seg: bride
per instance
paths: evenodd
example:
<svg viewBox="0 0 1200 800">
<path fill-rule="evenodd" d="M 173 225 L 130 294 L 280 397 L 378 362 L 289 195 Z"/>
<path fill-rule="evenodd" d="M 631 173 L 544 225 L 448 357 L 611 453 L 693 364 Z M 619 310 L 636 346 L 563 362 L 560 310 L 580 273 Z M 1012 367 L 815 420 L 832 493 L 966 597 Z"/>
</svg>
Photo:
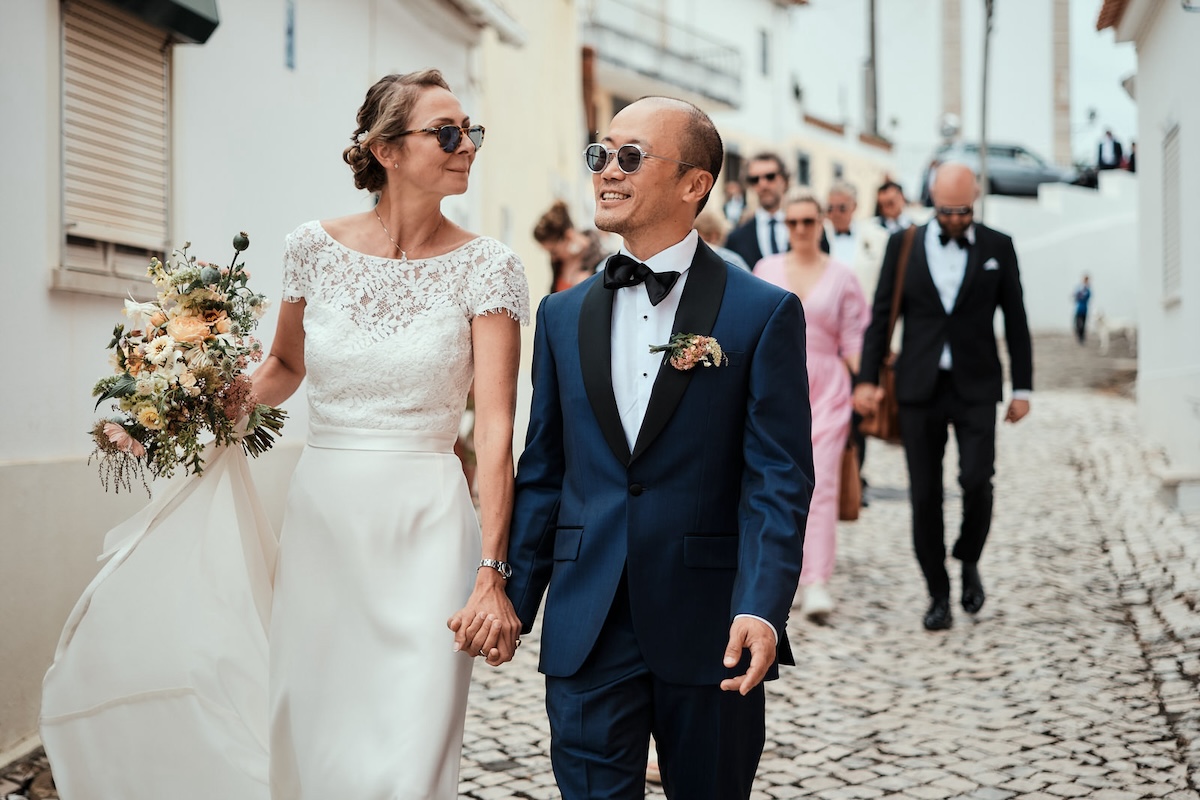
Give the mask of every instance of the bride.
<svg viewBox="0 0 1200 800">
<path fill-rule="evenodd" d="M 438 71 L 384 77 L 367 91 L 351 146 L 343 154 L 358 187 L 379 194 L 373 211 L 301 226 L 287 238 L 282 306 L 271 354 L 253 377 L 259 402 L 278 406 L 306 379 L 311 428 L 290 487 L 269 600 L 272 543 L 241 547 L 223 575 L 156 575 L 149 556 L 145 582 L 168 592 L 173 585 L 242 583 L 232 591 L 203 596 L 176 636 L 189 659 L 171 653 L 171 641 L 145 639 L 142 650 L 115 659 L 94 629 L 120 627 L 122 617 L 95 582 L 73 614 L 46 682 L 42 733 L 63 800 L 83 798 L 265 798 L 269 749 L 269 797 L 290 800 L 342 797 L 375 800 L 455 798 L 467 693 L 473 656 L 497 665 L 513 657 L 521 627 L 503 590 L 513 474 L 511 451 L 520 324 L 528 322 L 528 289 L 518 257 L 497 241 L 469 233 L 442 216 L 442 198 L 463 193 L 485 130 L 470 122 Z M 189 697 L 185 714 L 171 691 L 140 692 L 135 679 L 108 680 L 121 666 L 159 659 L 165 653 L 176 661 Z M 473 379 L 481 529 L 452 444 Z M 81 696 L 68 701 L 80 682 L 119 683 L 126 694 L 89 705 Z M 193 573 L 210 568 L 203 541 L 177 543 Z M 141 547 L 150 550 L 167 520 L 150 520 Z M 261 511 L 236 518 L 241 526 L 262 528 Z M 249 485 L 242 460 L 236 462 L 233 485 Z M 267 637 L 254 636 L 255 625 L 269 625 Z M 149 587 L 142 605 L 159 602 Z M 193 644 L 202 631 L 211 649 Z M 201 482 L 221 479 L 207 469 Z"/>
</svg>

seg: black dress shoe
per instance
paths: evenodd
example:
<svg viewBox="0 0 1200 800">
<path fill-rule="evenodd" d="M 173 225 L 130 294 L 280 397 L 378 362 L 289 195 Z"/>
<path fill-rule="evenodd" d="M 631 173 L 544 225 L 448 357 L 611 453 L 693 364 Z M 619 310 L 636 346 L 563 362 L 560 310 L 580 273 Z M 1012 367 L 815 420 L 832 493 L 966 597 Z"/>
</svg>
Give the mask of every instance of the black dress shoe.
<svg viewBox="0 0 1200 800">
<path fill-rule="evenodd" d="M 945 630 L 951 628 L 953 621 L 948 598 L 933 598 L 930 606 L 923 619 L 923 625 L 926 630 Z"/>
<path fill-rule="evenodd" d="M 966 613 L 973 614 L 978 612 L 984 604 L 986 596 L 978 570 L 977 562 L 962 562 L 962 593 L 961 604 Z"/>
</svg>

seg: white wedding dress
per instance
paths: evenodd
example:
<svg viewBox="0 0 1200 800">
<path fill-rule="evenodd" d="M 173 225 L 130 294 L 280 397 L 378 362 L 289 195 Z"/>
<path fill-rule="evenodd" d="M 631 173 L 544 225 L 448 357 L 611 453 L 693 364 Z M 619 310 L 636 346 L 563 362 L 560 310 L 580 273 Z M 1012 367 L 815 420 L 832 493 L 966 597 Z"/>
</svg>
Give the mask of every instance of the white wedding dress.
<svg viewBox="0 0 1200 800">
<path fill-rule="evenodd" d="M 268 613 L 261 592 L 270 585 L 268 540 L 261 557 L 251 558 L 242 519 L 220 525 L 224 538 L 242 542 L 241 555 L 207 559 L 192 508 L 184 525 L 152 525 L 125 562 L 106 566 L 73 613 L 46 683 L 42 732 L 63 799 L 282 800 L 450 800 L 457 797 L 458 766 L 472 659 L 454 652 L 446 621 L 468 598 L 480 554 L 479 529 L 459 462 L 451 451 L 473 374 L 470 322 L 481 313 L 504 313 L 528 322 L 528 288 L 518 258 L 498 241 L 480 237 L 438 258 L 404 261 L 367 256 L 341 246 L 316 221 L 299 227 L 287 240 L 283 300 L 303 301 L 310 431 L 290 487 Z M 175 681 L 164 688 L 138 680 L 143 667 L 161 661 L 174 665 Z M 181 623 L 163 597 L 185 596 L 189 587 L 203 587 Z M 127 610 L 152 606 L 154 624 L 131 633 Z M 152 550 L 156 540 L 179 528 L 166 563 Z M 231 483 L 253 490 L 239 453 L 233 454 L 242 471 Z M 106 601 L 106 586 L 127 582 L 130 588 Z M 122 575 L 142 555 L 146 574 Z M 217 474 L 211 469 L 191 485 L 204 484 Z M 133 639 L 130 650 L 113 645 L 124 637 Z M 208 584 L 237 588 L 221 595 Z M 164 509 L 166 521 L 184 510 Z"/>
</svg>

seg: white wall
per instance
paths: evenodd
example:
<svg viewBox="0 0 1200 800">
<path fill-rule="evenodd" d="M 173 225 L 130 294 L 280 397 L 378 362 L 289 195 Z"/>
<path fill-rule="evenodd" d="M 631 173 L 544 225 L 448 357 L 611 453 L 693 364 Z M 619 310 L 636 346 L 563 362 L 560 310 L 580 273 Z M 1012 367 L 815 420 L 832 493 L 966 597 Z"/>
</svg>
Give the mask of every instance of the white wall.
<svg viewBox="0 0 1200 800">
<path fill-rule="evenodd" d="M 1143 324 L 1139 334 L 1138 412 L 1142 425 L 1151 439 L 1166 449 L 1172 468 L 1190 477 L 1194 488 L 1200 484 L 1200 315 L 1200 205 L 1200 93 L 1194 80 L 1195 48 L 1200 39 L 1200 13 L 1185 13 L 1178 3 L 1158 3 L 1142 32 L 1119 29 L 1122 39 L 1136 36 L 1138 57 L 1139 154 L 1138 171 L 1142 186 L 1140 197 L 1140 314 Z M 1181 136 L 1180 203 L 1181 233 L 1182 291 L 1177 299 L 1165 299 L 1162 290 L 1163 237 L 1162 142 L 1167 130 L 1178 124 Z M 1134 2 L 1128 10 L 1123 25 L 1130 24 L 1147 4 Z M 1200 498 L 1191 492 L 1191 510 L 1200 510 Z"/>
<path fill-rule="evenodd" d="M 1137 223 L 1138 177 L 1123 171 L 1102 172 L 1100 191 L 1061 184 L 1044 184 L 1037 199 L 988 196 L 985 223 L 1013 236 L 1019 260 L 1027 314 L 1032 331 L 1064 332 L 1072 329 L 1074 311 L 1073 292 L 1085 272 L 1090 275 L 1092 292 L 1089 321 L 1094 325 L 1098 313 L 1103 312 L 1109 321 L 1125 320 L 1138 324 L 1138 228 Z"/>
<path fill-rule="evenodd" d="M 105 531 L 145 502 L 144 495 L 104 495 L 93 467 L 84 465 L 90 449 L 87 433 L 97 415 L 89 396 L 92 384 L 109 371 L 105 346 L 122 304 L 117 300 L 48 290 L 50 271 L 58 262 L 61 237 L 59 182 L 59 1 L 43 0 L 10 7 L 0 30 L 0 150 L 6 154 L 0 209 L 8 235 L 0 254 L 8 311 L 0 316 L 0 370 L 6 381 L 0 393 L 0 509 L 0 688 L 0 752 L 35 731 L 40 682 L 68 610 L 97 567 L 94 559 Z M 217 261 L 231 256 L 230 238 L 243 229 L 253 241 L 245 256 L 255 287 L 278 296 L 284 236 L 300 223 L 368 208 L 367 194 L 356 191 L 341 154 L 355 126 L 354 114 L 368 86 L 385 72 L 440 66 L 469 112 L 479 103 L 478 76 L 473 74 L 475 29 L 455 18 L 436 0 L 297 3 L 295 72 L 285 69 L 283 5 L 272 0 L 221 3 L 221 24 L 206 45 L 173 48 L 172 227 L 174 240 L 191 239 L 194 253 Z M 285 405 L 291 413 L 283 445 L 254 465 L 257 482 L 277 525 L 283 492 L 307 424 L 302 394 Z M 449 214 L 470 227 L 481 218 L 477 189 L 446 204 Z M 272 312 L 259 329 L 268 345 L 275 324 Z"/>
</svg>

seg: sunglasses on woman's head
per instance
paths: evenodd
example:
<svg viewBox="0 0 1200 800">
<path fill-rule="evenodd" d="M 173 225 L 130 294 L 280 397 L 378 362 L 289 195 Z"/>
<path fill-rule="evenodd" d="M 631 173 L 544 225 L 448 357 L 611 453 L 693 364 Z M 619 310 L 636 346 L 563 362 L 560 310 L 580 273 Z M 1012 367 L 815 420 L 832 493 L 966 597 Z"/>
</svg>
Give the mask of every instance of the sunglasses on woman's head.
<svg viewBox="0 0 1200 800">
<path fill-rule="evenodd" d="M 425 133 L 437 136 L 439 145 L 444 152 L 453 153 L 457 150 L 465 134 L 478 150 L 484 141 L 485 126 L 477 125 L 467 127 L 451 125 L 444 126 L 410 130 L 399 133 L 398 136 L 404 136 L 417 133 Z"/>
<path fill-rule="evenodd" d="M 635 144 L 626 144 L 614 150 L 596 142 L 585 147 L 584 154 L 586 167 L 593 173 L 602 173 L 611 159 L 615 156 L 618 168 L 625 174 L 632 174 L 638 172 L 646 158 L 662 160 L 693 168 L 702 169 L 696 165 L 669 158 L 647 153 L 639 146 Z"/>
</svg>

